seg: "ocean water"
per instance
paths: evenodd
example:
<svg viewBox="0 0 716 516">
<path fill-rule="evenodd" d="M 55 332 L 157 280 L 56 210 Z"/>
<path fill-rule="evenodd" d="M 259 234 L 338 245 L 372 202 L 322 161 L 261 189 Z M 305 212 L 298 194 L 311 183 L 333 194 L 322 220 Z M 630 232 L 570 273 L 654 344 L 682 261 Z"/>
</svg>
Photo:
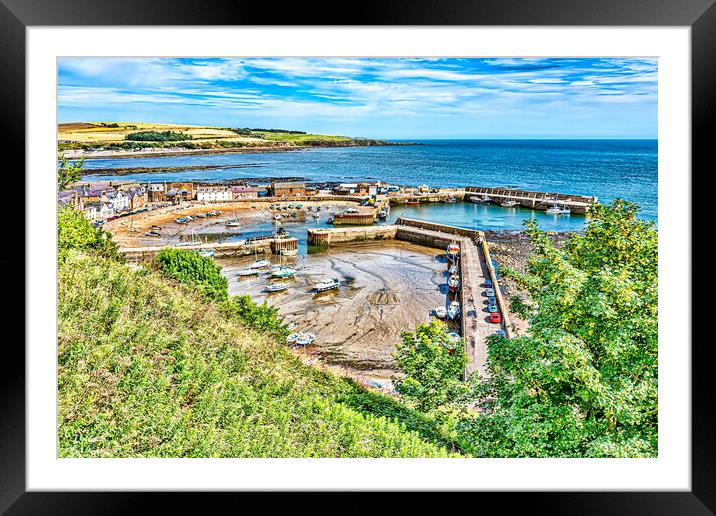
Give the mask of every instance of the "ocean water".
<svg viewBox="0 0 716 516">
<path fill-rule="evenodd" d="M 189 181 L 211 181 L 247 177 L 255 178 L 302 177 L 308 180 L 349 182 L 378 180 L 399 185 L 427 184 L 432 187 L 490 186 L 597 196 L 602 203 L 620 197 L 640 204 L 640 218 L 657 220 L 658 149 L 657 140 L 422 140 L 421 145 L 300 150 L 292 152 L 86 160 L 85 169 L 236 164 L 236 168 L 174 172 L 170 173 L 87 176 L 87 180 Z M 544 229 L 575 230 L 583 227 L 586 218 L 580 215 L 554 216 L 538 211 L 461 203 L 394 207 L 391 218 L 401 215 L 471 228 L 492 229 L 520 229 L 525 218 L 536 217 Z"/>
</svg>

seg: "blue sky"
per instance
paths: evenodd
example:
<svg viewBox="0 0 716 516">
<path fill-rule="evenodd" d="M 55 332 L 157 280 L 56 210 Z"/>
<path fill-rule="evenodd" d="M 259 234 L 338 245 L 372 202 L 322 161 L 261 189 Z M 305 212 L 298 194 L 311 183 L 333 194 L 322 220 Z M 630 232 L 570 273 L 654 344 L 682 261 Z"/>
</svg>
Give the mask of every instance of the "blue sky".
<svg viewBox="0 0 716 516">
<path fill-rule="evenodd" d="M 458 58 L 440 59 L 390 58 L 91 58 L 59 58 L 58 63 L 58 121 L 129 121 L 243 127 L 282 128 L 318 133 L 393 139 L 444 138 L 657 138 L 657 59 L 530 58 Z"/>
</svg>

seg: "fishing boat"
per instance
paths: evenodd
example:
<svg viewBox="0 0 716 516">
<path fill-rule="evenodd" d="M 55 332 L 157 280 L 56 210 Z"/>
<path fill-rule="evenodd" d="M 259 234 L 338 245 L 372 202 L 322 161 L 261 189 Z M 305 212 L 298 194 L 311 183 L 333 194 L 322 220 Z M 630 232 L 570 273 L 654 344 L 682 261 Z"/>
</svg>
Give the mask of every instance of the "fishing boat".
<svg viewBox="0 0 716 516">
<path fill-rule="evenodd" d="M 332 280 L 323 281 L 315 285 L 314 286 L 314 291 L 321 292 L 337 288 L 340 286 L 340 282 L 335 279 L 330 279 Z"/>
<path fill-rule="evenodd" d="M 449 267 L 448 271 L 450 275 L 454 275 L 458 274 L 459 270 L 459 268 L 457 264 L 454 263 Z"/>
<path fill-rule="evenodd" d="M 481 198 L 477 196 L 472 196 L 468 198 L 469 201 L 476 204 L 480 204 L 483 202 Z"/>
<path fill-rule="evenodd" d="M 456 292 L 458 289 L 460 285 L 460 279 L 458 275 L 451 275 L 447 282 L 448 288 L 451 292 Z"/>
<path fill-rule="evenodd" d="M 447 309 L 443 306 L 439 306 L 434 309 L 435 315 L 439 318 L 444 320 L 447 314 Z"/>
<path fill-rule="evenodd" d="M 244 277 L 247 276 L 258 275 L 261 271 L 257 268 L 250 267 L 246 267 L 241 269 L 238 271 L 238 276 Z"/>
<path fill-rule="evenodd" d="M 266 286 L 266 290 L 271 293 L 278 292 L 286 290 L 290 288 L 290 285 L 286 283 L 270 283 Z"/>
<path fill-rule="evenodd" d="M 454 260 L 459 256 L 460 252 L 460 246 L 455 242 L 453 242 L 448 245 L 446 252 L 448 258 L 452 260 Z"/>
<path fill-rule="evenodd" d="M 315 335 L 314 335 L 310 333 L 300 333 L 298 337 L 295 341 L 296 345 L 305 346 L 312 344 L 316 339 Z"/>
<path fill-rule="evenodd" d="M 202 257 L 214 257 L 215 253 L 216 252 L 212 249 L 199 249 L 198 254 Z"/>
<path fill-rule="evenodd" d="M 548 209 L 546 211 L 547 214 L 561 215 L 562 213 L 562 211 L 560 207 L 559 208 L 556 204 L 554 205 Z"/>
<path fill-rule="evenodd" d="M 206 214 L 202 213 L 200 213 L 195 216 L 198 218 L 205 218 L 206 216 Z"/>
<path fill-rule="evenodd" d="M 493 202 L 493 199 L 490 197 L 485 195 L 485 196 L 482 197 L 482 203 L 489 203 Z"/>
<path fill-rule="evenodd" d="M 565 205 L 559 207 L 560 211 L 560 214 L 565 215 L 567 215 L 571 214 L 571 210 Z"/>
<path fill-rule="evenodd" d="M 267 267 L 271 265 L 271 261 L 266 259 L 260 259 L 262 260 L 257 260 L 252 264 L 251 264 L 246 267 L 257 269 L 259 269 Z"/>
<path fill-rule="evenodd" d="M 447 318 L 449 319 L 453 319 L 453 320 L 458 318 L 460 314 L 460 307 L 459 302 L 455 301 L 452 301 L 448 307 L 447 310 Z"/>
<path fill-rule="evenodd" d="M 519 204 L 517 201 L 511 200 L 505 200 L 507 201 L 503 201 L 501 204 L 502 207 L 506 207 L 508 208 L 517 206 Z"/>
<path fill-rule="evenodd" d="M 271 277 L 276 278 L 286 278 L 294 276 L 296 272 L 294 268 L 286 267 L 283 266 L 270 272 Z"/>
</svg>

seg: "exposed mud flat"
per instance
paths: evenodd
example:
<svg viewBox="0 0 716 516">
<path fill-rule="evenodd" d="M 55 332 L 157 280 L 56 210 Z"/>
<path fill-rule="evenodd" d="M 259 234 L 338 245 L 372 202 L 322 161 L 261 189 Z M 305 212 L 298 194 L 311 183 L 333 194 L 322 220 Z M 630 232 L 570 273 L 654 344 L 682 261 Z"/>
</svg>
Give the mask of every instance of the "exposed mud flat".
<svg viewBox="0 0 716 516">
<path fill-rule="evenodd" d="M 362 380 L 375 379 L 384 386 L 396 372 L 392 354 L 402 331 L 412 331 L 417 324 L 429 321 L 434 308 L 445 303 L 445 271 L 444 252 L 401 241 L 357 243 L 334 247 L 325 252 L 294 257 L 272 257 L 274 262 L 297 268 L 295 279 L 283 280 L 292 286 L 289 290 L 277 293 L 266 293 L 265 288 L 270 279 L 266 273 L 256 276 L 238 277 L 238 270 L 253 261 L 252 257 L 217 260 L 229 280 L 229 290 L 232 295 L 248 294 L 258 303 L 265 301 L 277 307 L 287 322 L 297 322 L 299 330 L 314 333 L 318 339 L 307 351 L 328 365 L 340 367 L 348 374 Z M 341 282 L 338 289 L 320 293 L 313 291 L 313 284 L 333 278 Z"/>
</svg>

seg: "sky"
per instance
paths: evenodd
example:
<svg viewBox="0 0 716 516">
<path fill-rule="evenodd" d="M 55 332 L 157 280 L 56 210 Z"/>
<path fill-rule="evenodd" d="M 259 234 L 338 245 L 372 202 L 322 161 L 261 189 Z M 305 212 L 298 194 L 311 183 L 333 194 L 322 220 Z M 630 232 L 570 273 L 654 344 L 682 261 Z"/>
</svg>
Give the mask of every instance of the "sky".
<svg viewBox="0 0 716 516">
<path fill-rule="evenodd" d="M 278 128 L 304 131 L 312 133 L 388 139 L 472 138 L 657 138 L 657 59 L 637 58 L 310 58 L 75 58 L 58 59 L 58 122 L 82 121 L 175 123 L 229 127 Z"/>
</svg>

